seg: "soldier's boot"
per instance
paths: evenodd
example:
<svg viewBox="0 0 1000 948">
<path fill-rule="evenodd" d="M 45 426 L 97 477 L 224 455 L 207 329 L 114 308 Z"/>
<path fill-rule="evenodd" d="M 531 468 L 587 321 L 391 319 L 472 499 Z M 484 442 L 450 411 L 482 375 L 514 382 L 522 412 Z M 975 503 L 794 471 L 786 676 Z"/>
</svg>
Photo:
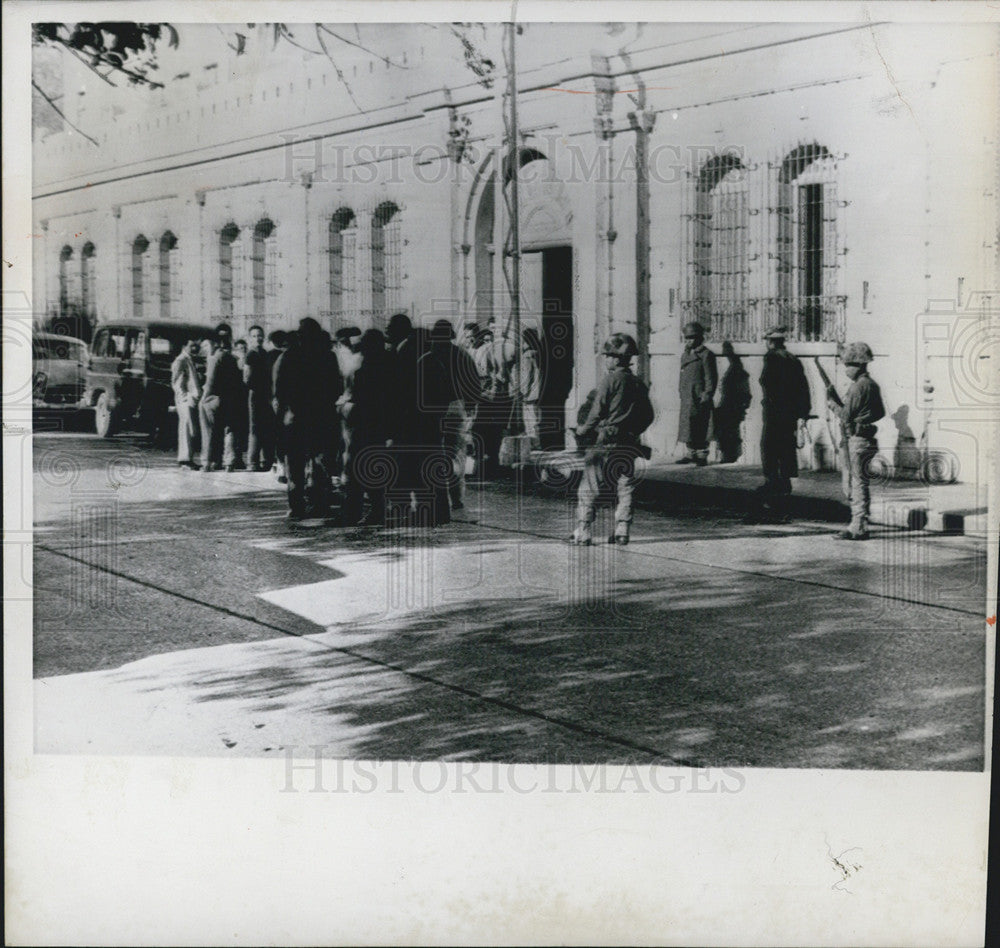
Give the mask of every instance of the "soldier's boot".
<svg viewBox="0 0 1000 948">
<path fill-rule="evenodd" d="M 575 530 L 568 540 L 571 545 L 591 545 L 592 541 L 592 532 L 590 522 L 579 521 Z"/>
<path fill-rule="evenodd" d="M 615 531 L 608 538 L 608 544 L 628 545 L 630 539 L 629 535 L 630 525 L 627 521 L 617 521 Z"/>
</svg>

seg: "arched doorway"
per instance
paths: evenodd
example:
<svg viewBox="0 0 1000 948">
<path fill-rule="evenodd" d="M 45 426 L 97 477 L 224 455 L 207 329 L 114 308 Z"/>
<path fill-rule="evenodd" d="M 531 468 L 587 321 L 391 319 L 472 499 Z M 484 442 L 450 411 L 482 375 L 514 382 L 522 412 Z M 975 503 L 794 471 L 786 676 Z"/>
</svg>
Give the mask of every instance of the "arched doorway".
<svg viewBox="0 0 1000 948">
<path fill-rule="evenodd" d="M 525 322 L 538 330 L 542 343 L 542 388 L 540 400 L 540 440 L 543 449 L 559 449 L 565 446 L 566 430 L 566 403 L 573 386 L 575 348 L 573 278 L 572 212 L 564 184 L 556 178 L 553 166 L 545 156 L 535 150 L 523 149 L 518 177 L 521 227 L 522 269 L 522 307 Z"/>
<path fill-rule="evenodd" d="M 545 155 L 535 149 L 523 148 L 520 153 L 518 174 L 521 245 L 521 327 L 535 329 L 542 344 L 541 360 L 540 439 L 543 448 L 565 447 L 566 405 L 574 380 L 574 353 L 572 212 L 564 184 L 555 176 L 554 167 Z M 480 167 L 477 174 L 479 185 L 471 194 L 466 213 L 466 239 L 472 252 L 473 293 L 466 295 L 466 304 L 480 326 L 485 326 L 492 316 L 504 313 L 508 307 L 501 260 L 504 238 L 496 230 L 496 212 L 503 203 L 496 195 L 496 167 L 491 156 Z M 508 188 L 512 179 L 508 161 L 503 164 L 503 185 Z"/>
</svg>

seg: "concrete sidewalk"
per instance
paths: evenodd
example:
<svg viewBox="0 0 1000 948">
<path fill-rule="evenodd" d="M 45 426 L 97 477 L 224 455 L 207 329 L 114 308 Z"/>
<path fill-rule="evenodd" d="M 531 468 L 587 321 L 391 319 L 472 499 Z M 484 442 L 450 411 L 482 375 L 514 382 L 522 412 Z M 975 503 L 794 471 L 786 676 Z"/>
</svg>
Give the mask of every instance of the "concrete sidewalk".
<svg viewBox="0 0 1000 948">
<path fill-rule="evenodd" d="M 943 485 L 929 485 L 920 481 L 884 478 L 872 480 L 872 521 L 877 524 L 913 529 L 985 536 L 987 527 L 986 487 L 965 482 Z M 646 465 L 638 491 L 639 499 L 669 506 L 704 505 L 741 510 L 750 508 L 753 492 L 764 482 L 759 465 L 711 464 L 702 468 L 655 459 Z M 793 482 L 791 513 L 798 518 L 848 523 L 850 519 L 849 505 L 842 492 L 840 472 L 830 471 L 803 471 Z"/>
</svg>

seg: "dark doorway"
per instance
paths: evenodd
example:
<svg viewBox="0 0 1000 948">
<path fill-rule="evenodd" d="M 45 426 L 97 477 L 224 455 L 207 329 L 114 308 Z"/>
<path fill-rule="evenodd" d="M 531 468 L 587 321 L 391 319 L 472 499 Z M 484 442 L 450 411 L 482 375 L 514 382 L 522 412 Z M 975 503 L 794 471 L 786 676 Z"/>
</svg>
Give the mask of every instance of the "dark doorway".
<svg viewBox="0 0 1000 948">
<path fill-rule="evenodd" d="M 544 365 L 540 401 L 540 417 L 539 436 L 542 449 L 562 449 L 565 445 L 565 404 L 573 385 L 574 336 L 572 312 L 573 306 L 573 256 L 571 246 L 542 249 L 542 336 Z"/>
</svg>

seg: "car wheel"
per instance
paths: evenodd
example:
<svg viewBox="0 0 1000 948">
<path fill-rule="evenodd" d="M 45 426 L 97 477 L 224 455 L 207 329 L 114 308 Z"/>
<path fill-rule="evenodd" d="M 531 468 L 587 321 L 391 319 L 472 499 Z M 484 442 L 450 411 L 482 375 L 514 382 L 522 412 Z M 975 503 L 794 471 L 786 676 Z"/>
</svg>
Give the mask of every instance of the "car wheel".
<svg viewBox="0 0 1000 948">
<path fill-rule="evenodd" d="M 96 432 L 100 437 L 109 438 L 115 434 L 115 420 L 109 397 L 107 393 L 102 393 L 98 399 L 95 408 L 95 428 Z"/>
</svg>

